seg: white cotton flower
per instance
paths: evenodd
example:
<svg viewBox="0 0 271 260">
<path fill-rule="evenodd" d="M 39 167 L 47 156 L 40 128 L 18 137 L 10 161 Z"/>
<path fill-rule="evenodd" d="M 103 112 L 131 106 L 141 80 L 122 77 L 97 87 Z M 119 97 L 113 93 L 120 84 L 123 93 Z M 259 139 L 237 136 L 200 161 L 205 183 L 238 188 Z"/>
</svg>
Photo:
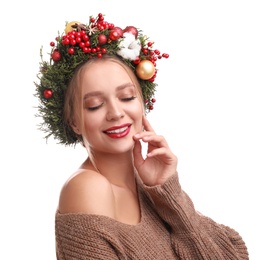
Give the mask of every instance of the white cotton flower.
<svg viewBox="0 0 271 260">
<path fill-rule="evenodd" d="M 125 59 L 131 60 L 135 60 L 139 55 L 141 48 L 141 44 L 139 40 L 135 39 L 135 36 L 132 34 L 127 32 L 123 34 L 123 38 L 119 45 L 120 49 L 117 53 L 120 56 Z"/>
</svg>

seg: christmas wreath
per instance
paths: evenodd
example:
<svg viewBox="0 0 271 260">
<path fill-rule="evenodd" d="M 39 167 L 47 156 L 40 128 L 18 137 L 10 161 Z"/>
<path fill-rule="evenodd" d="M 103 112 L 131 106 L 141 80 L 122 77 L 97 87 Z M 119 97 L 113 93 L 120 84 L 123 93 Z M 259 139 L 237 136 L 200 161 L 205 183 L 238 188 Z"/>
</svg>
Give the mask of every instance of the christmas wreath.
<svg viewBox="0 0 271 260">
<path fill-rule="evenodd" d="M 133 26 L 128 26 L 122 29 L 104 20 L 104 15 L 100 13 L 97 17 L 90 16 L 87 25 L 74 21 L 67 23 L 64 32 L 56 37 L 54 41 L 50 42 L 51 49 L 49 61 L 43 60 L 42 47 L 40 51 L 41 60 L 39 72 L 37 76 L 39 82 L 34 82 L 36 89 L 35 95 L 39 100 L 37 116 L 42 118 L 43 122 L 38 127 L 46 133 L 46 139 L 53 135 L 61 144 L 70 145 L 75 144 L 79 141 L 78 138 L 72 130 L 64 121 L 63 113 L 65 92 L 76 67 L 89 59 L 94 57 L 101 58 L 106 54 L 119 56 L 134 72 L 137 77 L 140 84 L 145 102 L 145 108 L 146 112 L 152 111 L 155 100 L 154 96 L 157 84 L 154 82 L 157 74 L 156 61 L 162 58 L 169 58 L 168 54 L 160 54 L 159 50 L 153 48 L 153 43 L 145 36 L 143 36 L 142 31 Z"/>
</svg>

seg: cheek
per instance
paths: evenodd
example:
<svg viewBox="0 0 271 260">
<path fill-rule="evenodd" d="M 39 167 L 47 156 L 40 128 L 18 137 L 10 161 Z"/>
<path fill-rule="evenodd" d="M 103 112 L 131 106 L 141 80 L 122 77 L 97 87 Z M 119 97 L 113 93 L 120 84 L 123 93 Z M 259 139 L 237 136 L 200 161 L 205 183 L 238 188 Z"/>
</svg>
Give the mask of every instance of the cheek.
<svg viewBox="0 0 271 260">
<path fill-rule="evenodd" d="M 128 111 L 135 116 L 141 116 L 142 118 L 143 112 L 143 104 L 139 101 L 141 100 L 136 100 L 136 102 L 130 103 L 128 107 L 127 108 Z"/>
<path fill-rule="evenodd" d="M 134 107 L 133 105 L 132 112 L 132 116 L 136 126 L 136 130 L 139 131 L 143 130 L 142 129 L 142 117 L 144 113 L 144 109 L 143 104 L 142 105 L 139 101 Z"/>
<path fill-rule="evenodd" d="M 94 116 L 90 114 L 92 113 L 85 113 L 84 116 L 84 129 L 86 134 L 90 132 L 94 133 L 97 129 L 98 125 L 99 127 L 99 122 L 101 117 L 99 116 Z"/>
</svg>

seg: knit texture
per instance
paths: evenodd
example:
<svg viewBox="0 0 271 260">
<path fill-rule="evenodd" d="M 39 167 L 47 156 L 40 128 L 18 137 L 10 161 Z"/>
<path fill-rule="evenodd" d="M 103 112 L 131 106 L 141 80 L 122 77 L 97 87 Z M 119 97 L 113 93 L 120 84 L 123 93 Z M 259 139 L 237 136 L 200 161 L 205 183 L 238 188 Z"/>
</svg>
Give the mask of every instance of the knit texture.
<svg viewBox="0 0 271 260">
<path fill-rule="evenodd" d="M 75 213 L 69 214 L 62 214 L 56 212 L 55 224 L 56 246 L 56 254 L 58 260 L 74 260 L 101 259 L 112 260 L 116 259 L 155 260 L 172 260 L 176 259 L 195 260 L 207 259 L 211 260 L 220 259 L 218 260 L 226 259 L 233 260 L 242 259 L 246 260 L 249 259 L 246 246 L 241 236 L 234 230 L 229 227 L 217 223 L 207 217 L 197 213 L 191 200 L 187 194 L 181 188 L 178 178 L 178 174 L 174 174 L 164 185 L 160 186 L 150 187 L 146 186 L 137 178 L 138 191 L 141 213 L 141 221 L 136 225 L 130 225 L 119 222 L 111 218 L 105 216 Z"/>
</svg>

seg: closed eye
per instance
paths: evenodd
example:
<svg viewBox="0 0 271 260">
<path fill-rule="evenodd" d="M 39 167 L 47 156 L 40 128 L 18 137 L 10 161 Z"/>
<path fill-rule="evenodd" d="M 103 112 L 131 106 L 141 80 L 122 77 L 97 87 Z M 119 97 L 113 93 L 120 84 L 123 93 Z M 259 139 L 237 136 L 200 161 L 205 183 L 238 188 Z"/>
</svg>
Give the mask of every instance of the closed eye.
<svg viewBox="0 0 271 260">
<path fill-rule="evenodd" d="M 130 101 L 135 99 L 137 97 L 133 96 L 128 98 L 123 98 L 120 100 L 125 101 Z"/>
<path fill-rule="evenodd" d="M 101 104 L 97 106 L 91 107 L 87 107 L 87 110 L 92 111 L 94 111 L 98 109 L 103 106 L 104 103 Z"/>
</svg>

